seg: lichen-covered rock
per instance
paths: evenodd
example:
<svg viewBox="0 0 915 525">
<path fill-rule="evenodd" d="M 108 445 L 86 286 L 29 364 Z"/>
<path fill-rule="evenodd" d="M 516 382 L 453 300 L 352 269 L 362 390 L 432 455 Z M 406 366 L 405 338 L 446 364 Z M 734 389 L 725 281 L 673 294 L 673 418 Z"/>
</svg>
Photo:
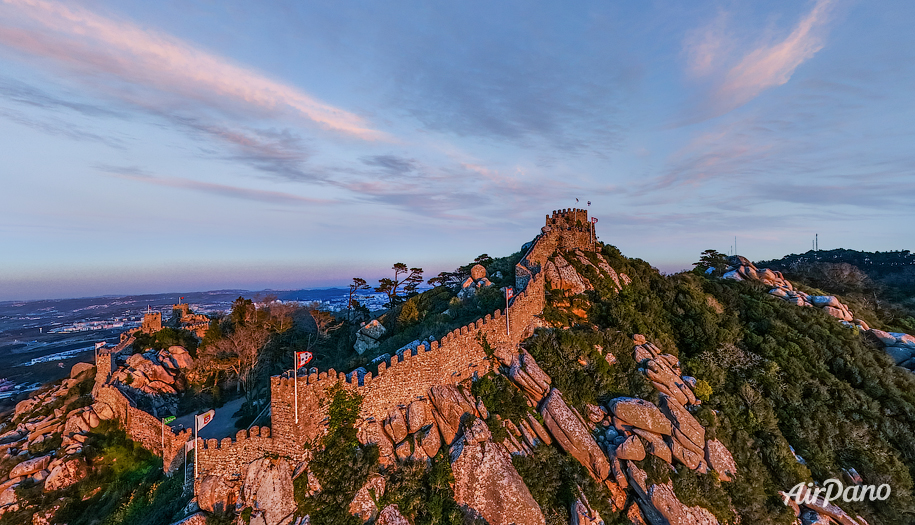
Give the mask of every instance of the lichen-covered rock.
<svg viewBox="0 0 915 525">
<path fill-rule="evenodd" d="M 686 409 L 680 402 L 675 399 L 661 393 L 660 398 L 660 407 L 661 411 L 675 427 L 700 448 L 704 448 L 705 442 L 705 429 Z"/>
<path fill-rule="evenodd" d="M 662 435 L 636 428 L 632 431 L 643 439 L 646 445 L 647 452 L 660 458 L 668 463 L 672 463 L 672 459 L 671 450 L 664 440 Z"/>
<path fill-rule="evenodd" d="M 637 436 L 629 436 L 623 443 L 618 446 L 615 452 L 615 458 L 622 460 L 642 461 L 646 456 L 646 452 L 643 444 Z"/>
<path fill-rule="evenodd" d="M 522 349 L 520 353 L 513 357 L 508 373 L 508 377 L 535 403 L 539 403 L 549 391 L 552 380 L 539 366 L 534 359 L 526 350 Z"/>
<path fill-rule="evenodd" d="M 384 429 L 391 438 L 394 443 L 398 443 L 404 440 L 408 433 L 407 423 L 402 411 L 398 407 L 394 407 L 390 411 L 384 423 Z"/>
<path fill-rule="evenodd" d="M 197 488 L 197 502 L 200 508 L 208 512 L 224 512 L 230 509 L 234 509 L 238 494 L 239 488 L 237 482 L 231 482 L 227 480 L 222 476 L 216 475 L 210 475 L 201 479 Z"/>
<path fill-rule="evenodd" d="M 476 412 L 475 408 L 460 391 L 455 385 L 435 385 L 430 390 L 430 398 L 435 410 L 434 416 L 442 437 L 442 441 L 449 446 L 455 442 L 461 427 L 461 421 L 466 415 L 475 416 Z"/>
<path fill-rule="evenodd" d="M 358 330 L 356 336 L 356 341 L 354 345 L 354 350 L 360 355 L 371 349 L 375 348 L 379 345 L 379 340 L 383 337 L 386 332 L 385 327 L 376 319 L 365 325 Z"/>
<path fill-rule="evenodd" d="M 731 477 L 737 473 L 737 466 L 729 450 L 719 440 L 710 440 L 706 442 L 706 450 L 705 457 L 709 466 L 718 473 L 719 479 L 723 481 L 732 481 Z"/>
<path fill-rule="evenodd" d="M 368 522 L 375 518 L 378 513 L 378 509 L 374 502 L 383 496 L 386 484 L 384 476 L 376 475 L 370 478 L 357 492 L 348 509 L 350 514 L 360 518 L 364 522 Z"/>
<path fill-rule="evenodd" d="M 383 431 L 380 424 L 376 421 L 369 421 L 362 425 L 356 433 L 361 444 L 376 444 L 378 447 L 380 457 L 391 457 L 394 453 L 394 449 L 393 444 L 388 436 Z"/>
<path fill-rule="evenodd" d="M 613 414 L 625 424 L 662 435 L 670 435 L 672 431 L 671 421 L 652 403 L 638 398 L 623 398 L 612 399 L 608 407 Z"/>
<path fill-rule="evenodd" d="M 465 435 L 455 443 L 451 450 L 452 469 L 455 477 L 454 492 L 455 499 L 470 519 L 481 518 L 490 525 L 545 525 L 543 514 L 511 462 L 510 455 L 503 445 L 492 441 L 490 431 L 482 420 L 476 419 L 469 429 L 465 429 Z"/>
<path fill-rule="evenodd" d="M 435 457 L 441 447 L 441 438 L 435 423 L 427 430 L 416 433 L 417 439 L 417 445 L 421 447 L 427 456 L 431 458 Z"/>
<path fill-rule="evenodd" d="M 73 459 L 62 463 L 53 468 L 48 476 L 45 480 L 44 491 L 52 491 L 68 487 L 85 478 L 88 474 L 88 468 L 82 459 Z"/>
<path fill-rule="evenodd" d="M 606 479 L 610 472 L 610 467 L 606 457 L 593 438 L 590 431 L 576 414 L 571 410 L 562 398 L 560 390 L 553 388 L 543 402 L 540 412 L 546 427 L 556 442 L 569 454 L 574 457 L 584 466 L 588 469 L 592 476 L 599 481 Z"/>
<path fill-rule="evenodd" d="M 93 410 L 96 414 L 101 420 L 110 420 L 115 418 L 116 416 L 113 410 L 108 404 L 104 402 L 98 401 L 92 405 Z"/>
<path fill-rule="evenodd" d="M 670 483 L 666 484 L 657 484 L 650 487 L 648 493 L 649 502 L 652 506 L 663 518 L 666 524 L 673 525 L 719 525 L 718 521 L 711 512 L 701 506 L 688 507 L 678 500 Z"/>
<path fill-rule="evenodd" d="M 415 433 L 428 424 L 432 420 L 427 408 L 427 400 L 419 399 L 410 403 L 407 409 L 407 425 L 409 433 Z"/>
<path fill-rule="evenodd" d="M 46 468 L 52 459 L 50 455 L 46 455 L 19 463 L 10 470 L 9 478 L 22 477 L 29 476 Z"/>
<path fill-rule="evenodd" d="M 391 504 L 384 508 L 379 515 L 374 525 L 411 525 L 407 519 L 401 514 L 397 505 Z"/>
<path fill-rule="evenodd" d="M 285 522 L 297 508 L 293 494 L 293 486 L 291 474 L 291 467 L 285 459 L 260 458 L 249 464 L 236 507 L 240 509 L 250 506 L 253 510 L 262 512 L 266 525 L 278 525 Z"/>
</svg>

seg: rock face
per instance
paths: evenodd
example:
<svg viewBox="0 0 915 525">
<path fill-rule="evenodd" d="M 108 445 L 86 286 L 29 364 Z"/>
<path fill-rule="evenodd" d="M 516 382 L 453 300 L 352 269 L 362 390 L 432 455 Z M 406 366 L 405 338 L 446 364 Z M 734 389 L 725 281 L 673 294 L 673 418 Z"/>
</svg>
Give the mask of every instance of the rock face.
<svg viewBox="0 0 915 525">
<path fill-rule="evenodd" d="M 729 266 L 722 278 L 755 281 L 774 287 L 768 292 L 773 296 L 798 306 L 810 306 L 817 307 L 847 325 L 863 331 L 868 329 L 866 322 L 855 318 L 850 310 L 834 296 L 811 296 L 801 291 L 795 290 L 791 282 L 785 279 L 781 273 L 767 269 L 758 269 L 748 260 L 741 256 L 735 255 L 728 258 Z"/>
<path fill-rule="evenodd" d="M 490 430 L 482 420 L 476 419 L 461 439 L 456 442 L 450 452 L 453 472 L 455 477 L 454 493 L 456 502 L 464 508 L 469 518 L 481 518 L 491 525 L 545 525 L 545 519 L 540 509 L 512 464 L 509 453 L 502 444 L 492 442 Z"/>
<path fill-rule="evenodd" d="M 471 269 L 471 275 L 461 285 L 461 287 L 457 294 L 461 300 L 474 296 L 479 289 L 491 286 L 494 284 L 487 278 L 487 271 L 482 265 L 476 264 Z"/>
<path fill-rule="evenodd" d="M 903 333 L 890 333 L 870 328 L 867 332 L 868 337 L 879 345 L 884 347 L 884 351 L 893 359 L 896 365 L 915 371 L 915 338 L 911 335 Z"/>
<path fill-rule="evenodd" d="M 239 510 L 249 506 L 262 515 L 266 525 L 278 525 L 285 522 L 297 508 L 293 495 L 293 486 L 290 466 L 285 459 L 261 458 L 251 463 L 248 468 L 236 507 Z"/>
<path fill-rule="evenodd" d="M 433 414 L 445 445 L 449 446 L 455 442 L 461 427 L 462 418 L 477 415 L 475 407 L 455 385 L 435 385 L 430 390 L 430 398 L 435 410 Z"/>
<path fill-rule="evenodd" d="M 376 319 L 366 324 L 357 331 L 354 349 L 360 356 L 368 350 L 376 348 L 379 344 L 379 340 L 383 337 L 386 332 L 385 327 Z"/>
<path fill-rule="evenodd" d="M 46 468 L 51 460 L 51 455 L 36 458 L 22 462 L 12 468 L 8 477 L 12 479 L 12 478 L 29 476 Z"/>
<path fill-rule="evenodd" d="M 608 407 L 615 417 L 619 419 L 623 424 L 664 435 L 671 435 L 672 431 L 671 423 L 655 405 L 645 400 L 634 398 L 618 398 L 610 402 Z"/>
<path fill-rule="evenodd" d="M 224 512 L 230 508 L 234 508 L 238 495 L 238 484 L 229 482 L 221 476 L 215 475 L 204 477 L 200 482 L 197 489 L 197 501 L 200 508 L 208 512 Z"/>
<path fill-rule="evenodd" d="M 84 372 L 94 369 L 95 365 L 91 363 L 76 363 L 71 369 L 69 378 L 75 379 Z"/>
<path fill-rule="evenodd" d="M 556 442 L 569 454 L 576 458 L 579 462 L 587 468 L 593 477 L 599 481 L 606 480 L 610 472 L 610 466 L 607 458 L 594 440 L 590 431 L 567 405 L 561 396 L 561 392 L 554 388 L 550 392 L 544 401 L 540 411 L 546 426 Z"/>
<path fill-rule="evenodd" d="M 662 517 L 666 521 L 662 522 L 670 525 L 719 525 L 718 520 L 707 509 L 698 506 L 688 507 L 677 498 L 669 482 L 665 484 L 652 485 L 648 491 L 648 497 L 651 505 Z"/>
<path fill-rule="evenodd" d="M 718 473 L 719 477 L 722 481 L 732 481 L 731 477 L 737 473 L 737 469 L 736 464 L 729 450 L 718 440 L 711 440 L 706 442 L 706 450 L 705 457 L 709 466 Z"/>
<path fill-rule="evenodd" d="M 374 501 L 382 497 L 385 489 L 385 477 L 378 475 L 372 477 L 359 489 L 349 507 L 349 513 L 367 522 L 375 518 L 378 513 L 378 509 Z"/>
<path fill-rule="evenodd" d="M 537 405 L 550 390 L 551 378 L 545 373 L 542 370 L 533 358 L 527 351 L 522 349 L 520 353 L 512 359 L 509 370 L 508 377 Z"/>
<path fill-rule="evenodd" d="M 45 481 L 44 489 L 46 492 L 68 487 L 85 478 L 88 474 L 88 470 L 86 464 L 80 459 L 73 459 L 62 463 L 53 468 Z"/>
<path fill-rule="evenodd" d="M 375 522 L 375 525 L 410 525 L 409 521 L 401 514 L 397 505 L 392 504 L 385 507 L 381 512 Z"/>
</svg>

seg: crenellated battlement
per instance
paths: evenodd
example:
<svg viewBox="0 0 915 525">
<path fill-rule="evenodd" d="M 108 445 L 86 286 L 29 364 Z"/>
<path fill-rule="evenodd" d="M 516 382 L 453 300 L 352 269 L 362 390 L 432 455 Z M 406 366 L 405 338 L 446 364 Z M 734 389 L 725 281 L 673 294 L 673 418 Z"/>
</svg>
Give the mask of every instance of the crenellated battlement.
<svg viewBox="0 0 915 525">
<path fill-rule="evenodd" d="M 425 398 L 433 385 L 456 384 L 488 374 L 495 362 L 482 346 L 484 340 L 497 355 L 512 356 L 545 305 L 545 279 L 540 269 L 556 249 L 593 250 L 593 226 L 588 219 L 587 210 L 567 209 L 553 212 L 547 219 L 547 223 L 516 267 L 516 294 L 505 311 L 498 310 L 462 327 L 456 328 L 436 341 L 427 342 L 378 363 L 376 373 L 338 372 L 333 369 L 308 373 L 301 369 L 297 376 L 291 371 L 271 377 L 271 412 L 272 426 L 239 431 L 234 438 L 212 439 L 200 445 L 200 476 L 217 473 L 232 478 L 241 477 L 244 466 L 267 453 L 299 460 L 304 459 L 306 446 L 324 435 L 328 419 L 329 391 L 338 386 L 360 394 L 363 400 L 359 415 L 362 420 L 383 420 L 394 406 L 405 406 L 417 399 Z"/>
</svg>

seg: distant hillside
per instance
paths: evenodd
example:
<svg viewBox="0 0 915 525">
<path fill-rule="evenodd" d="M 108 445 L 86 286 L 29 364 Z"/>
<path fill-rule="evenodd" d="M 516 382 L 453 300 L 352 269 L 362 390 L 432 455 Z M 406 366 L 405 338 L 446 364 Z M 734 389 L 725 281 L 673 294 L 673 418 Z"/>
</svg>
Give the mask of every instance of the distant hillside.
<svg viewBox="0 0 915 525">
<path fill-rule="evenodd" d="M 871 311 L 888 325 L 902 331 L 915 329 L 915 255 L 908 250 L 881 252 L 867 252 L 844 249 L 831 250 L 788 255 L 780 259 L 756 262 L 757 266 L 782 272 L 787 278 L 827 292 L 848 295 L 858 308 Z"/>
</svg>

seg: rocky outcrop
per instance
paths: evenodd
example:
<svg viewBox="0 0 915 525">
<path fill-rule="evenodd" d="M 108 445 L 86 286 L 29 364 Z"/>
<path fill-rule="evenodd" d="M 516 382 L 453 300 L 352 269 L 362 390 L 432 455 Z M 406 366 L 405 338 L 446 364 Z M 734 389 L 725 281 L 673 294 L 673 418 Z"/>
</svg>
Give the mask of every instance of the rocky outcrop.
<svg viewBox="0 0 915 525">
<path fill-rule="evenodd" d="M 898 365 L 904 368 L 915 371 L 915 336 L 903 333 L 892 333 L 874 329 L 867 330 L 868 338 L 880 345 L 894 361 Z"/>
<path fill-rule="evenodd" d="M 736 464 L 729 450 L 718 440 L 708 440 L 706 444 L 705 458 L 710 468 L 717 472 L 720 480 L 725 481 L 731 481 L 733 475 L 737 474 L 737 469 Z"/>
<path fill-rule="evenodd" d="M 610 471 L 610 466 L 607 458 L 594 440 L 590 431 L 581 420 L 563 400 L 560 392 L 554 387 L 543 402 L 540 412 L 546 426 L 555 441 L 569 454 L 585 466 L 594 478 L 600 482 L 608 478 Z"/>
<path fill-rule="evenodd" d="M 457 438 L 461 428 L 462 418 L 478 415 L 474 403 L 467 399 L 458 387 L 451 385 L 435 385 L 430 390 L 430 399 L 435 409 L 433 415 L 443 441 L 446 446 L 453 444 Z"/>
<path fill-rule="evenodd" d="M 622 425 L 639 428 L 663 435 L 671 435 L 672 431 L 671 423 L 655 405 L 647 401 L 636 398 L 617 398 L 610 402 L 608 407 L 615 417 L 619 420 Z"/>
<path fill-rule="evenodd" d="M 265 525 L 278 525 L 286 522 L 297 508 L 293 494 L 293 487 L 290 464 L 284 459 L 262 458 L 249 464 L 236 506 L 240 510 L 246 507 L 252 507 L 253 511 L 263 518 Z"/>
<path fill-rule="evenodd" d="M 374 525 L 411 525 L 407 519 L 401 514 L 397 505 L 392 504 L 385 507 L 379 515 Z"/>
<path fill-rule="evenodd" d="M 65 488 L 70 486 L 85 478 L 88 474 L 88 469 L 85 463 L 82 459 L 71 459 L 60 464 L 53 468 L 45 481 L 44 489 L 46 492 Z"/>
<path fill-rule="evenodd" d="M 578 498 L 572 503 L 570 511 L 571 513 L 571 525 L 604 525 L 604 522 L 599 513 L 592 508 L 587 498 L 579 486 L 578 489 Z"/>
<path fill-rule="evenodd" d="M 380 499 L 384 493 L 386 484 L 383 476 L 377 475 L 370 478 L 357 492 L 349 506 L 348 510 L 350 514 L 360 518 L 364 522 L 368 522 L 375 518 L 378 514 L 378 509 L 374 502 Z"/>
<path fill-rule="evenodd" d="M 375 348 L 379 345 L 379 340 L 383 337 L 386 332 L 385 327 L 376 319 L 361 327 L 357 332 L 356 337 L 356 341 L 354 345 L 354 349 L 360 356 L 367 351 Z"/>
<path fill-rule="evenodd" d="M 239 489 L 238 483 L 228 481 L 224 477 L 217 475 L 213 475 L 202 478 L 198 485 L 196 493 L 197 497 L 197 502 L 200 508 L 208 512 L 224 512 L 230 509 L 234 509 L 238 495 Z"/>
<path fill-rule="evenodd" d="M 848 307 L 833 296 L 812 296 L 795 288 L 780 272 L 767 269 L 759 269 L 744 257 L 735 255 L 728 258 L 729 265 L 722 278 L 741 280 L 747 280 L 759 282 L 771 287 L 769 294 L 798 306 L 808 306 L 817 307 L 849 326 L 853 326 L 863 331 L 869 328 L 864 321 L 855 318 Z"/>
<path fill-rule="evenodd" d="M 533 358 L 526 350 L 522 349 L 518 354 L 514 356 L 509 369 L 508 376 L 527 396 L 535 405 L 540 403 L 549 391 L 552 380 L 547 374 L 542 371 Z"/>
<path fill-rule="evenodd" d="M 493 284 L 487 277 L 487 271 L 483 265 L 477 264 L 471 268 L 470 275 L 461 285 L 460 291 L 458 289 L 457 295 L 461 300 L 474 296 L 479 289 L 493 286 Z"/>
<path fill-rule="evenodd" d="M 24 477 L 29 476 L 46 468 L 49 464 L 51 460 L 51 455 L 47 455 L 19 463 L 10 470 L 9 478 Z"/>
<path fill-rule="evenodd" d="M 476 419 L 452 448 L 450 453 L 453 473 L 455 478 L 454 491 L 455 500 L 465 511 L 469 519 L 481 518 L 491 525 L 545 525 L 545 519 L 540 509 L 512 464 L 509 453 L 502 444 L 493 442 L 489 429 L 481 419 Z"/>
</svg>

